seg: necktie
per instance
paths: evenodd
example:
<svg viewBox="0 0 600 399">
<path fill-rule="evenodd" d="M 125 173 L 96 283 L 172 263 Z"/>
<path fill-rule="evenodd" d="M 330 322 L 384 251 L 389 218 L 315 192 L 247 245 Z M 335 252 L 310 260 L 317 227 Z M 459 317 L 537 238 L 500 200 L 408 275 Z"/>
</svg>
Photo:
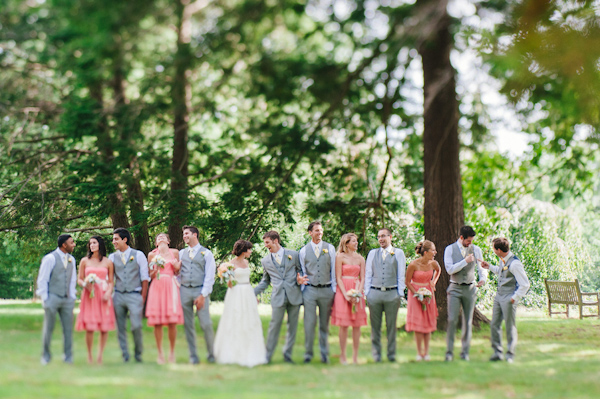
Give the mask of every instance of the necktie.
<svg viewBox="0 0 600 399">
<path fill-rule="evenodd" d="M 67 268 L 68 260 L 68 255 L 65 255 L 63 259 L 63 265 L 65 269 Z"/>
<path fill-rule="evenodd" d="M 281 260 L 278 254 L 274 254 L 274 256 L 275 260 L 278 265 L 281 265 Z"/>
<path fill-rule="evenodd" d="M 320 254 L 320 252 L 318 246 L 314 248 L 314 252 L 316 257 L 319 258 Z"/>
<path fill-rule="evenodd" d="M 125 253 L 123 252 L 121 252 L 120 257 L 123 264 L 127 263 L 126 262 Z"/>
<path fill-rule="evenodd" d="M 190 259 L 193 259 L 194 257 L 194 249 L 190 247 L 189 250 L 189 255 Z"/>
<path fill-rule="evenodd" d="M 387 254 L 387 250 L 385 249 L 383 249 L 382 252 L 382 260 L 385 260 Z"/>
<path fill-rule="evenodd" d="M 462 257 L 465 258 L 466 256 L 467 248 L 461 246 L 461 249 L 460 249 Z"/>
</svg>

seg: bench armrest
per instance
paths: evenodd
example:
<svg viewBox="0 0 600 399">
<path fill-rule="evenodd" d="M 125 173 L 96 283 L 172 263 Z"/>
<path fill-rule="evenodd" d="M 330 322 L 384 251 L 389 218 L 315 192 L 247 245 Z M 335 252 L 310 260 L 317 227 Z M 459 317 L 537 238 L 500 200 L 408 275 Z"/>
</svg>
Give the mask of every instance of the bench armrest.
<svg viewBox="0 0 600 399">
<path fill-rule="evenodd" d="M 581 292 L 582 295 L 594 296 L 599 297 L 599 293 L 598 292 L 594 292 L 590 293 Z"/>
</svg>

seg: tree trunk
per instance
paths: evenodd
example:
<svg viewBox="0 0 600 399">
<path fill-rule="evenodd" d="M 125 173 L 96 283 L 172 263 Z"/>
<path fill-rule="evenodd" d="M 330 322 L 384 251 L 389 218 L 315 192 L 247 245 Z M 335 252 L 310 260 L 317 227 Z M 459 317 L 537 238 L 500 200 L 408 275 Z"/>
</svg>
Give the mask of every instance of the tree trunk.
<svg viewBox="0 0 600 399">
<path fill-rule="evenodd" d="M 182 229 L 187 217 L 188 177 L 188 126 L 191 104 L 191 87 L 189 81 L 190 70 L 192 59 L 190 48 L 191 32 L 191 15 L 181 1 L 177 3 L 177 12 L 179 16 L 178 37 L 177 49 L 174 62 L 175 66 L 175 75 L 172 87 L 172 97 L 174 109 L 174 137 L 171 180 L 171 195 L 169 225 L 168 231 L 171 239 L 172 246 L 176 248 L 183 248 Z"/>
<path fill-rule="evenodd" d="M 103 116 L 98 124 L 98 129 L 97 140 L 103 161 L 108 165 L 105 169 L 108 179 L 117 179 L 117 176 L 112 175 L 112 165 L 114 161 L 113 144 L 107 125 L 106 118 Z M 107 193 L 107 202 L 111 211 L 110 216 L 113 228 L 122 227 L 129 228 L 129 220 L 125 208 L 122 194 L 117 184 L 115 191 Z M 100 112 L 104 115 L 103 87 L 99 81 L 89 85 L 90 95 L 98 104 Z"/>
<path fill-rule="evenodd" d="M 147 217 L 145 213 L 143 192 L 140 181 L 140 170 L 137 157 L 135 154 L 135 144 L 132 139 L 139 130 L 139 123 L 126 119 L 134 117 L 129 114 L 124 87 L 125 74 L 124 71 L 121 37 L 115 36 L 115 56 L 113 60 L 113 78 L 112 85 L 115 104 L 115 118 L 117 122 L 118 129 L 121 129 L 120 136 L 122 143 L 129 148 L 133 148 L 130 162 L 126 165 L 129 175 L 124 177 L 125 183 L 127 190 L 132 222 L 132 226 L 131 230 L 133 241 L 132 246 L 147 255 L 151 249 L 150 241 L 147 222 Z"/>
<path fill-rule="evenodd" d="M 464 224 L 464 206 L 462 192 L 459 153 L 460 147 L 458 132 L 459 115 L 455 87 L 455 71 L 450 62 L 450 52 L 453 44 L 450 29 L 451 20 L 447 13 L 447 0 L 419 0 L 419 6 L 428 8 L 426 24 L 431 27 L 417 48 L 422 58 L 424 77 L 424 131 L 423 135 L 424 155 L 424 222 L 425 238 L 434 242 L 438 251 L 436 259 L 441 266 L 442 272 L 436 287 L 436 299 L 439 313 L 438 322 L 438 330 L 445 330 L 447 325 L 447 297 L 446 290 L 449 284 L 449 276 L 445 270 L 443 256 L 445 247 L 457 240 L 460 227 Z M 474 318 L 474 324 L 479 327 L 479 321 L 487 320 L 476 308 Z"/>
</svg>

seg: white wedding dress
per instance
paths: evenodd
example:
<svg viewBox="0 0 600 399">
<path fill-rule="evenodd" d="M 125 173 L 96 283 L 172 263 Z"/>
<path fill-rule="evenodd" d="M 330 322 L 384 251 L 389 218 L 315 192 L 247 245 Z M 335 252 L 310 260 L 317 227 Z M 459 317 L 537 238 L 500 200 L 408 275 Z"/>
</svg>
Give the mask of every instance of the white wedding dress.
<svg viewBox="0 0 600 399">
<path fill-rule="evenodd" d="M 228 288 L 225 296 L 223 313 L 219 323 L 214 343 L 214 353 L 217 363 L 226 364 L 237 364 L 250 367 L 266 363 L 266 352 L 261 321 L 258 312 L 257 301 L 252 287 L 249 282 L 250 272 L 249 268 L 238 268 L 234 271 L 237 284 L 232 288 Z"/>
</svg>

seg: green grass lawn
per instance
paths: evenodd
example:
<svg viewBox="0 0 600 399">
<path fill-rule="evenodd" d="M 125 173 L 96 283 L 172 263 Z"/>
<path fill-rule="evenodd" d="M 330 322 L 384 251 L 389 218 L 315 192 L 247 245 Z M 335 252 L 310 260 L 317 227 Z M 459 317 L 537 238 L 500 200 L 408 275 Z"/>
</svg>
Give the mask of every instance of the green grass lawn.
<svg viewBox="0 0 600 399">
<path fill-rule="evenodd" d="M 338 358 L 339 350 L 336 327 L 331 328 L 330 343 L 333 363 L 324 366 L 315 359 L 311 365 L 302 365 L 304 336 L 301 322 L 294 352 L 295 365 L 283 364 L 281 352 L 283 332 L 273 364 L 252 369 L 203 363 L 198 366 L 189 366 L 183 328 L 179 329 L 176 352 L 178 364 L 158 366 L 155 362 L 157 353 L 152 328 L 144 327 L 144 364 L 122 363 L 115 332 L 110 332 L 103 365 L 87 365 L 84 333 L 75 332 L 75 365 L 62 364 L 62 336 L 59 322 L 56 327 L 52 347 L 54 360 L 47 366 L 40 365 L 42 312 L 40 304 L 16 303 L 0 303 L 0 398 L 170 398 L 206 397 L 211 398 L 425 398 L 596 398 L 600 395 L 600 321 L 596 319 L 581 320 L 577 319 L 549 318 L 540 312 L 521 311 L 518 319 L 519 339 L 517 356 L 514 364 L 490 362 L 489 327 L 474 333 L 470 362 L 456 360 L 451 363 L 444 363 L 445 334 L 434 334 L 432 341 L 432 362 L 416 364 L 413 335 L 398 331 L 398 354 L 396 363 L 373 363 L 370 354 L 370 328 L 363 328 L 359 365 L 340 366 Z M 265 333 L 269 320 L 270 307 L 262 304 L 260 309 Z M 222 306 L 218 303 L 211 306 L 215 330 Z M 203 360 L 206 355 L 201 331 L 198 326 L 198 345 Z M 401 309 L 398 324 L 404 324 L 405 309 Z"/>
</svg>

